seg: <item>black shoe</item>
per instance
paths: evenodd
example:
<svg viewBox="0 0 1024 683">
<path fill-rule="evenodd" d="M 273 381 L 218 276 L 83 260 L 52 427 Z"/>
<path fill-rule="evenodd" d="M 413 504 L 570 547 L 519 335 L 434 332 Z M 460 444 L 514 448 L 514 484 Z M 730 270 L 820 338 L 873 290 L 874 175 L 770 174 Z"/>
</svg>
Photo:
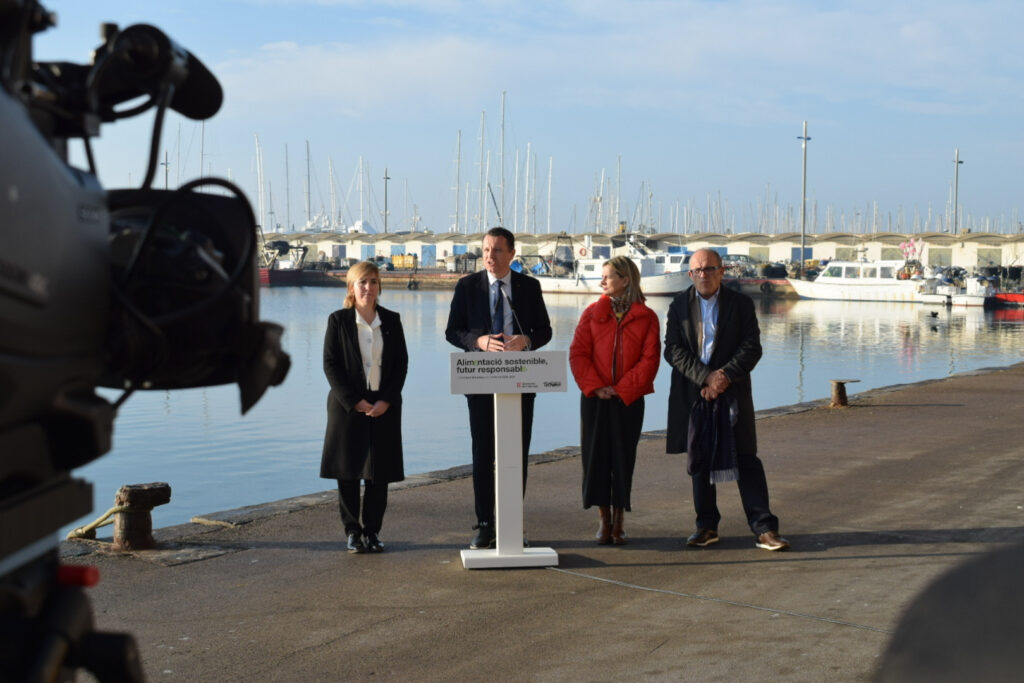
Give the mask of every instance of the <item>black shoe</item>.
<svg viewBox="0 0 1024 683">
<path fill-rule="evenodd" d="M 473 527 L 477 532 L 470 544 L 469 548 L 474 550 L 479 549 L 491 549 L 495 547 L 496 536 L 493 523 L 482 522 Z"/>
<path fill-rule="evenodd" d="M 719 537 L 716 530 L 708 529 L 699 529 L 687 539 L 687 546 L 694 547 L 705 547 L 713 544 L 719 542 Z"/>
<path fill-rule="evenodd" d="M 371 553 L 379 553 L 384 551 L 384 545 L 375 533 L 367 533 L 365 536 L 365 543 L 367 551 Z"/>
<path fill-rule="evenodd" d="M 366 552 L 366 547 L 363 542 L 362 537 L 360 533 L 351 533 L 347 535 L 347 548 L 349 553 L 362 553 Z"/>
</svg>

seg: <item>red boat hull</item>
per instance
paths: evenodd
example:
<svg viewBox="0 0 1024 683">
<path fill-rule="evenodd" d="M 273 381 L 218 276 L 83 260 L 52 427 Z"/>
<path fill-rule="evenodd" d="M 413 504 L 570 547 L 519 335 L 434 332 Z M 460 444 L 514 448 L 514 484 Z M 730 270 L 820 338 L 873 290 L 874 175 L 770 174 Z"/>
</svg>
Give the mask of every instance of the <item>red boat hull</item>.
<svg viewBox="0 0 1024 683">
<path fill-rule="evenodd" d="M 1015 293 L 1005 292 L 999 292 L 993 296 L 1004 304 L 1022 306 L 1024 306 L 1024 293 L 1019 292 Z"/>
<path fill-rule="evenodd" d="M 280 269 L 260 268 L 259 273 L 260 285 L 269 287 L 282 286 L 297 286 L 302 284 L 303 271 L 299 269 Z"/>
</svg>

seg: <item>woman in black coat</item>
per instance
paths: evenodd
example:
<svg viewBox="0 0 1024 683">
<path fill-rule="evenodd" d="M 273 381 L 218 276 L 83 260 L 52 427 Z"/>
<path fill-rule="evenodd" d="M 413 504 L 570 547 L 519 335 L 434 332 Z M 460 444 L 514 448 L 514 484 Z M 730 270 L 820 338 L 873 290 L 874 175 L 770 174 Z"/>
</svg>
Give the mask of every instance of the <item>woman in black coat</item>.
<svg viewBox="0 0 1024 683">
<path fill-rule="evenodd" d="M 364 261 L 352 267 L 347 274 L 347 293 L 343 308 L 330 314 L 324 345 L 324 371 L 331 387 L 327 404 L 327 423 L 320 476 L 338 480 L 340 514 L 347 537 L 347 549 L 352 553 L 384 551 L 379 535 L 387 503 L 388 483 L 404 480 L 401 426 L 401 393 L 407 373 L 408 356 L 400 315 L 377 304 L 381 288 L 378 266 Z M 360 515 L 360 480 L 365 482 Z"/>
</svg>

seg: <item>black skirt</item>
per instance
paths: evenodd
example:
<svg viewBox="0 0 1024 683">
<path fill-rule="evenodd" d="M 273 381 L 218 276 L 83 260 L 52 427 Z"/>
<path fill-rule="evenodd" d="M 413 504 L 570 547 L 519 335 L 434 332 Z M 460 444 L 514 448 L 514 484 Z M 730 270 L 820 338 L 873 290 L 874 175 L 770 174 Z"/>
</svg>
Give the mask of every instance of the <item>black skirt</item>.
<svg viewBox="0 0 1024 683">
<path fill-rule="evenodd" d="M 581 439 L 583 474 L 583 505 L 585 509 L 594 505 L 620 507 L 631 510 L 630 498 L 637 446 L 642 429 L 644 413 L 644 400 L 642 396 L 627 407 L 618 397 L 610 399 L 589 398 L 581 394 Z"/>
</svg>

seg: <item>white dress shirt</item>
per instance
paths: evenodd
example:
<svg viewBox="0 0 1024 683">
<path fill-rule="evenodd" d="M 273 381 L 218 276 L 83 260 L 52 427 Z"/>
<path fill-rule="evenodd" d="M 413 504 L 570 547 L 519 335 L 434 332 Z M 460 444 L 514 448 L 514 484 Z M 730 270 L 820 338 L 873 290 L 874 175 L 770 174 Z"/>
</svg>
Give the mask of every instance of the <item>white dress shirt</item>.
<svg viewBox="0 0 1024 683">
<path fill-rule="evenodd" d="M 367 380 L 367 389 L 374 391 L 379 390 L 381 374 L 382 336 L 380 329 L 381 323 L 379 315 L 375 312 L 373 321 L 369 323 L 357 311 L 355 315 L 360 352 L 363 364 L 364 373 Z"/>
</svg>

